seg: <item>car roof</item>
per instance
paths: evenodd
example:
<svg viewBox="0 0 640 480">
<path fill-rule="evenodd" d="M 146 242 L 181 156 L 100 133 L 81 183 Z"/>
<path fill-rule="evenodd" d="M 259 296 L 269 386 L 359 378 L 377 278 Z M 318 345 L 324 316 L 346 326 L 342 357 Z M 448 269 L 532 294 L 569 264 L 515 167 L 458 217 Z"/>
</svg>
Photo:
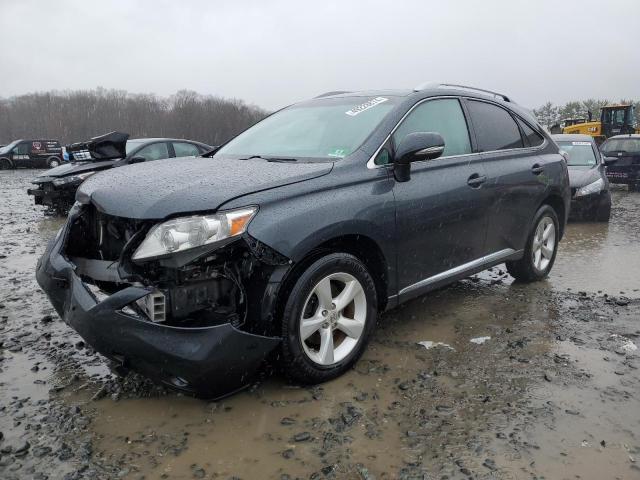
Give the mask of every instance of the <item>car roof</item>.
<svg viewBox="0 0 640 480">
<path fill-rule="evenodd" d="M 551 136 L 554 141 L 582 141 L 595 142 L 592 136 L 584 134 L 553 134 Z"/>
<path fill-rule="evenodd" d="M 625 134 L 621 135 L 618 135 L 610 137 L 606 140 L 615 139 L 620 139 L 629 138 L 636 139 L 640 138 L 640 134 Z"/>
<path fill-rule="evenodd" d="M 56 139 L 36 138 L 34 139 L 18 139 L 10 142 L 10 143 L 17 142 L 31 141 L 52 142 L 60 142 Z"/>
<path fill-rule="evenodd" d="M 398 89 L 376 90 L 357 91 L 328 92 L 314 98 L 333 98 L 361 96 L 365 97 L 386 96 L 413 98 L 417 101 L 426 98 L 438 96 L 453 96 L 468 97 L 483 100 L 489 100 L 501 104 L 515 112 L 534 125 L 539 125 L 537 120 L 531 110 L 519 105 L 503 94 L 480 89 L 473 87 L 445 84 L 430 83 L 423 87 L 421 86 L 414 89 Z"/>
<path fill-rule="evenodd" d="M 187 139 L 165 138 L 160 137 L 156 138 L 131 138 L 127 141 L 144 142 L 169 141 L 184 141 L 196 143 L 203 143 L 193 140 Z"/>
</svg>

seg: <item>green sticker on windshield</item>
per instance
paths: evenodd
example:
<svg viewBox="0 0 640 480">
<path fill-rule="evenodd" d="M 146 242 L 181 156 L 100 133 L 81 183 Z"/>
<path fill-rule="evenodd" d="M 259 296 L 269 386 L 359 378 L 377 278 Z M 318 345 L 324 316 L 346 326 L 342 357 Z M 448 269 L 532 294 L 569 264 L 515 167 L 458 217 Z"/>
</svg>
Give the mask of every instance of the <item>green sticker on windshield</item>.
<svg viewBox="0 0 640 480">
<path fill-rule="evenodd" d="M 332 152 L 328 153 L 329 158 L 330 157 L 334 157 L 341 158 L 345 156 L 346 154 L 346 149 L 341 148 L 337 148 L 339 149 L 336 149 Z"/>
</svg>

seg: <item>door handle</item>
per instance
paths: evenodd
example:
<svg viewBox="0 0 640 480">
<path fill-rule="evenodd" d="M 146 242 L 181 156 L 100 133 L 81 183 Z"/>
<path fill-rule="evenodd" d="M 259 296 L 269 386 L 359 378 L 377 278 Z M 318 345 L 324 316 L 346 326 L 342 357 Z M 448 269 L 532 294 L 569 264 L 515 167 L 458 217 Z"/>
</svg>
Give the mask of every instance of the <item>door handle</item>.
<svg viewBox="0 0 640 480">
<path fill-rule="evenodd" d="M 538 175 L 544 172 L 544 167 L 538 164 L 534 164 L 531 169 L 531 170 L 534 175 Z"/>
<path fill-rule="evenodd" d="M 477 173 L 473 173 L 469 178 L 468 177 L 467 184 L 473 188 L 479 188 L 482 184 L 486 182 L 487 178 L 486 175 L 481 175 Z"/>
</svg>

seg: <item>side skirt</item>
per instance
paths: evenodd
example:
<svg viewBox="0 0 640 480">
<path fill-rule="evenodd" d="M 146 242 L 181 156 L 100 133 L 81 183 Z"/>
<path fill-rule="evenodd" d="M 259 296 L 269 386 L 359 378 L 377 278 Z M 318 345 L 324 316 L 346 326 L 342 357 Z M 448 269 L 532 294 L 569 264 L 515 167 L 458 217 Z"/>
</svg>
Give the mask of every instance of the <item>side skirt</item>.
<svg viewBox="0 0 640 480">
<path fill-rule="evenodd" d="M 523 254 L 523 250 L 516 250 L 508 248 L 479 258 L 422 280 L 416 283 L 403 288 L 398 294 L 390 297 L 388 302 L 389 308 L 391 308 L 419 296 L 443 286 L 462 279 L 507 261 L 520 259 Z"/>
</svg>

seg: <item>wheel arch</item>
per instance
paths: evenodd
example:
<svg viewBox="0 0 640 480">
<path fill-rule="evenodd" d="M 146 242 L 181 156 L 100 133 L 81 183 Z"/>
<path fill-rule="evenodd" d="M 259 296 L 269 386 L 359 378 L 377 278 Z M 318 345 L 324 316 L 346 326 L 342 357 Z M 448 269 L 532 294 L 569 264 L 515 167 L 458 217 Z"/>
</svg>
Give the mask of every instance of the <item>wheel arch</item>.
<svg viewBox="0 0 640 480">
<path fill-rule="evenodd" d="M 389 286 L 389 272 L 388 263 L 381 248 L 375 240 L 366 235 L 352 233 L 336 236 L 315 245 L 307 250 L 300 260 L 295 263 L 282 280 L 275 308 L 276 319 L 281 316 L 288 295 L 300 275 L 315 261 L 325 255 L 332 253 L 345 253 L 353 255 L 365 265 L 370 273 L 375 284 L 378 303 L 378 312 L 384 311 L 387 305 Z"/>
<path fill-rule="evenodd" d="M 15 168 L 15 166 L 11 159 L 7 157 L 0 157 L 0 162 L 7 161 L 9 164 L 11 169 Z"/>
<path fill-rule="evenodd" d="M 550 194 L 539 205 L 538 209 L 544 205 L 548 205 L 554 209 L 558 217 L 560 233 L 560 239 L 562 239 L 565 230 L 568 212 L 563 199 L 560 195 L 554 194 Z"/>
</svg>

